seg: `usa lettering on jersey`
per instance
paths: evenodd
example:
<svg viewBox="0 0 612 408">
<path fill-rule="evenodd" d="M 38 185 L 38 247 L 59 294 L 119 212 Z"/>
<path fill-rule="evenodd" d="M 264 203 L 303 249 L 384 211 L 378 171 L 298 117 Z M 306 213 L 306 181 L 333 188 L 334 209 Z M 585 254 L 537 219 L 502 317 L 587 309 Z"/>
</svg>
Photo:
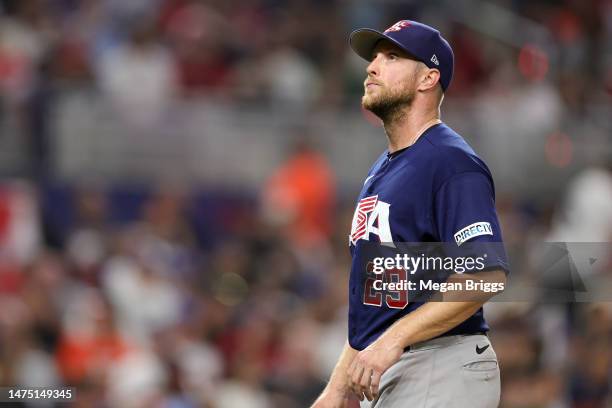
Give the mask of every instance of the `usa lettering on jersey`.
<svg viewBox="0 0 612 408">
<path fill-rule="evenodd" d="M 390 204 L 384 202 L 379 200 L 377 195 L 363 198 L 359 202 L 356 207 L 352 223 L 351 232 L 349 236 L 349 242 L 354 246 L 359 239 L 370 240 L 370 234 L 377 235 L 380 242 L 388 243 L 392 242 L 391 230 L 389 223 L 389 214 Z"/>
</svg>

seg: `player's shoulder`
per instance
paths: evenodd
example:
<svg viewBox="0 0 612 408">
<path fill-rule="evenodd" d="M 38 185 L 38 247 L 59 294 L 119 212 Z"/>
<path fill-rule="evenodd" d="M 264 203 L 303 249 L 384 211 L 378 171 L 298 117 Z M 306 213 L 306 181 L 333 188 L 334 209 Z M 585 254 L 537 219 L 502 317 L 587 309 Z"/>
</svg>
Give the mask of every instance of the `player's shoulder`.
<svg viewBox="0 0 612 408">
<path fill-rule="evenodd" d="M 485 163 L 468 143 L 461 135 L 445 124 L 441 123 L 433 128 L 423 136 L 428 146 L 428 154 L 431 161 L 437 170 L 450 175 L 458 173 L 471 172 L 482 172 L 490 176 L 490 171 Z"/>
</svg>

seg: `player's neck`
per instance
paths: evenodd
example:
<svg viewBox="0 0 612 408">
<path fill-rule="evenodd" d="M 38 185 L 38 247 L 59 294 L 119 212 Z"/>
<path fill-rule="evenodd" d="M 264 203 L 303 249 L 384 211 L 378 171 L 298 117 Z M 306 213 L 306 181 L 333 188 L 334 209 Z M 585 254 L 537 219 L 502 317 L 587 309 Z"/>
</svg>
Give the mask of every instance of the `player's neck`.
<svg viewBox="0 0 612 408">
<path fill-rule="evenodd" d="M 425 110 L 408 108 L 393 118 L 383 123 L 384 129 L 388 139 L 388 149 L 391 153 L 409 146 L 415 143 L 418 139 L 427 129 L 435 124 L 440 122 L 440 112 L 438 107 L 434 109 L 429 109 Z"/>
</svg>

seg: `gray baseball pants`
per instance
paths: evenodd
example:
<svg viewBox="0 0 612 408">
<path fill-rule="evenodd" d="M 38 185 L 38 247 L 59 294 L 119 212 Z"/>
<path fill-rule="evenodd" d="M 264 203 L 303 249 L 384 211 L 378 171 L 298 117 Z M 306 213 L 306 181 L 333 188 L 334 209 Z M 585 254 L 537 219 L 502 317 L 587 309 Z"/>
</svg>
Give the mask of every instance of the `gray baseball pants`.
<svg viewBox="0 0 612 408">
<path fill-rule="evenodd" d="M 500 401 L 500 372 L 496 355 L 487 335 L 464 335 L 442 337 L 416 344 L 402 354 L 400 360 L 384 373 L 381 378 L 378 397 L 372 402 L 365 400 L 360 404 L 362 408 L 497 408 Z"/>
</svg>

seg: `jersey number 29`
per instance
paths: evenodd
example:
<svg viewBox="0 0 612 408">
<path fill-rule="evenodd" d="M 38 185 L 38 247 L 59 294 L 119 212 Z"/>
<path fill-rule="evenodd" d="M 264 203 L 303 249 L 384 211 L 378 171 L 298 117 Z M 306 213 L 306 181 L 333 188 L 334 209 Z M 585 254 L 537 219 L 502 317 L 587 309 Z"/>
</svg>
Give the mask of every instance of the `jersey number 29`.
<svg viewBox="0 0 612 408">
<path fill-rule="evenodd" d="M 386 269 L 383 273 L 374 277 L 368 275 L 365 280 L 363 304 L 381 307 L 384 294 L 384 301 L 389 308 L 402 309 L 406 307 L 408 302 L 407 290 L 391 290 L 381 287 L 381 283 L 385 284 L 394 283 L 406 282 L 407 277 L 407 273 L 405 269 Z M 368 265 L 368 272 L 370 272 L 370 265 Z"/>
</svg>

